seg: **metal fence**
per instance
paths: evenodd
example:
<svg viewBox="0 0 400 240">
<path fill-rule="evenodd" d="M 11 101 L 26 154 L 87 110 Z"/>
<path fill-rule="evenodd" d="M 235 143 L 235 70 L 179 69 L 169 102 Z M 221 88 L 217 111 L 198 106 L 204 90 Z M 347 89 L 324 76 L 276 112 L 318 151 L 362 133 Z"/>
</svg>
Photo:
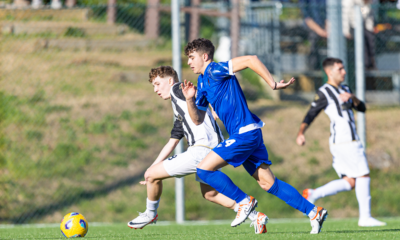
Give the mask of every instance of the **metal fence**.
<svg viewBox="0 0 400 240">
<path fill-rule="evenodd" d="M 144 161 L 154 157 L 153 149 L 160 148 L 164 142 L 156 137 L 158 130 L 170 125 L 169 115 L 161 110 L 167 105 L 146 104 L 146 75 L 150 65 L 170 64 L 171 18 L 169 5 L 118 4 L 113 6 L 113 14 L 110 21 L 109 5 L 86 5 L 80 3 L 74 8 L 53 10 L 46 7 L 37 9 L 27 9 L 0 8 L 1 29 L 1 96 L 0 115 L 1 120 L 0 159 L 0 221 L 18 223 L 37 221 L 77 203 L 105 196 L 110 192 L 136 182 L 142 178 Z M 181 31 L 183 44 L 193 36 L 209 38 L 217 45 L 217 60 L 228 60 L 232 55 L 218 54 L 219 49 L 226 53 L 236 46 L 239 55 L 257 54 L 275 76 L 286 78 L 293 76 L 300 79 L 293 88 L 279 96 L 283 99 L 297 99 L 309 101 L 325 80 L 319 62 L 328 55 L 326 37 L 317 36 L 305 24 L 305 8 L 311 8 L 315 11 L 325 11 L 325 6 L 308 6 L 296 4 L 262 2 L 252 3 L 241 0 L 238 5 L 208 2 L 198 6 L 186 5 L 181 14 Z M 367 102 L 377 104 L 400 104 L 400 14 L 393 4 L 377 4 L 370 6 L 375 27 L 368 37 L 372 45 L 367 47 L 375 60 L 366 67 Z M 346 40 L 347 54 L 348 84 L 355 91 L 354 41 L 350 37 Z M 234 7 L 241 18 L 236 30 L 232 28 Z M 162 113 L 149 118 L 156 110 Z M 192 14 L 198 14 L 194 24 Z M 124 212 L 123 207 L 114 210 L 118 212 Z"/>
</svg>

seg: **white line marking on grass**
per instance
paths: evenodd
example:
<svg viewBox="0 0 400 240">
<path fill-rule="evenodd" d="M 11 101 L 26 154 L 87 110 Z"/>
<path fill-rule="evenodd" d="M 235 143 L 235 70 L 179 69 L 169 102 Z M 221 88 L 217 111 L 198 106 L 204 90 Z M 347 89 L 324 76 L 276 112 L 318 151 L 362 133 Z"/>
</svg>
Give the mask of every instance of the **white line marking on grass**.
<svg viewBox="0 0 400 240">
<path fill-rule="evenodd" d="M 195 225 L 219 225 L 230 224 L 232 220 L 200 220 L 198 221 L 194 220 L 185 221 L 183 224 L 178 224 L 174 221 L 159 221 L 155 224 L 147 225 L 150 226 L 159 226 L 180 225 L 188 226 Z M 0 224 L 0 229 L 19 228 L 52 228 L 59 227 L 61 223 L 40 223 L 38 224 Z M 305 217 L 303 218 L 291 218 L 269 219 L 267 224 L 297 223 L 309 223 L 309 219 Z M 108 226 L 115 225 L 120 225 L 123 223 L 109 223 L 93 222 L 89 222 L 90 227 Z M 357 222 L 358 218 L 330 218 L 328 217 L 327 221 L 332 222 L 347 220 L 353 220 Z M 379 219 L 384 220 L 400 220 L 400 217 L 378 217 Z M 247 223 L 251 222 L 248 219 L 246 222 Z"/>
</svg>

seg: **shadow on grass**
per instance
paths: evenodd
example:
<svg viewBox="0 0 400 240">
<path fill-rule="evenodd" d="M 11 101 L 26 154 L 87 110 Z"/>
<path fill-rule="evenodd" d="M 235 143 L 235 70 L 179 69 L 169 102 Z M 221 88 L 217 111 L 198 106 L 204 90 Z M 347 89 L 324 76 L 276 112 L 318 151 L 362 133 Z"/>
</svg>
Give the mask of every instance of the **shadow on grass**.
<svg viewBox="0 0 400 240">
<path fill-rule="evenodd" d="M 31 219 L 43 217 L 51 214 L 56 211 L 66 207 L 77 203 L 83 200 L 88 200 L 103 196 L 113 191 L 126 186 L 131 185 L 138 182 L 144 175 L 145 171 L 138 173 L 134 176 L 128 177 L 107 185 L 103 187 L 92 190 L 85 191 L 67 196 L 57 202 L 44 206 L 40 206 L 36 208 L 13 217 L 0 219 L 0 221 L 10 222 L 16 224 L 25 223 Z"/>
</svg>

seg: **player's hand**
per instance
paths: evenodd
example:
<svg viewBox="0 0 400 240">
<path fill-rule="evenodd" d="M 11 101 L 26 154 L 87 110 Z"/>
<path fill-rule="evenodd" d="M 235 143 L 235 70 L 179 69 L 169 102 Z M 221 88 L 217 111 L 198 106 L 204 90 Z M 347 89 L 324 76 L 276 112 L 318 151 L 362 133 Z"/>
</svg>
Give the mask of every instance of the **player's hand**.
<svg viewBox="0 0 400 240">
<path fill-rule="evenodd" d="M 295 81 L 296 80 L 292 77 L 286 84 L 283 79 L 282 81 L 281 79 L 281 81 L 276 83 L 276 89 L 274 90 L 280 89 L 284 89 L 288 87 L 288 86 L 293 84 Z"/>
<path fill-rule="evenodd" d="M 296 141 L 299 146 L 301 146 L 305 145 L 306 142 L 304 134 L 299 134 L 297 137 Z"/>
<path fill-rule="evenodd" d="M 142 185 L 146 185 L 147 183 L 147 181 L 140 181 L 139 183 Z"/>
<path fill-rule="evenodd" d="M 194 85 L 189 80 L 188 82 L 185 78 L 184 83 L 181 84 L 183 94 L 187 100 L 189 100 L 195 97 L 196 91 L 196 89 Z"/>
<path fill-rule="evenodd" d="M 346 92 L 341 94 L 340 93 L 339 97 L 343 102 L 347 102 L 349 99 L 353 97 L 353 94 Z"/>
<path fill-rule="evenodd" d="M 146 180 L 138 182 L 142 185 L 146 185 L 147 184 L 148 174 L 149 176 L 148 172 L 148 169 L 147 169 L 144 175 L 144 179 Z"/>
</svg>

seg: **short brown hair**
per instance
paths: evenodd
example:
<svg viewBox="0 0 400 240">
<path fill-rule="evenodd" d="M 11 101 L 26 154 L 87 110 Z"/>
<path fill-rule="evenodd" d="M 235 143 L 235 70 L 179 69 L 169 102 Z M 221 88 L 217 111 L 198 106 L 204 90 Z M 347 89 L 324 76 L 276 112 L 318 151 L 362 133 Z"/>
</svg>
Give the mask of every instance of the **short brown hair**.
<svg viewBox="0 0 400 240">
<path fill-rule="evenodd" d="M 203 38 L 198 38 L 187 44 L 184 50 L 185 51 L 185 55 L 187 56 L 191 53 L 195 51 L 199 53 L 200 54 L 202 54 L 206 53 L 208 55 L 209 59 L 213 60 L 213 56 L 214 54 L 215 48 L 211 41 L 207 39 Z"/>
<path fill-rule="evenodd" d="M 335 58 L 329 58 L 331 57 L 327 58 L 323 61 L 322 65 L 324 69 L 328 67 L 330 67 L 334 66 L 335 63 L 342 63 L 343 65 L 343 61 L 341 59 Z"/>
<path fill-rule="evenodd" d="M 172 67 L 168 66 L 160 66 L 156 68 L 152 68 L 149 74 L 149 82 L 152 83 L 157 76 L 163 78 L 168 76 L 173 78 L 174 82 L 179 82 L 178 76 L 176 72 Z"/>
</svg>

